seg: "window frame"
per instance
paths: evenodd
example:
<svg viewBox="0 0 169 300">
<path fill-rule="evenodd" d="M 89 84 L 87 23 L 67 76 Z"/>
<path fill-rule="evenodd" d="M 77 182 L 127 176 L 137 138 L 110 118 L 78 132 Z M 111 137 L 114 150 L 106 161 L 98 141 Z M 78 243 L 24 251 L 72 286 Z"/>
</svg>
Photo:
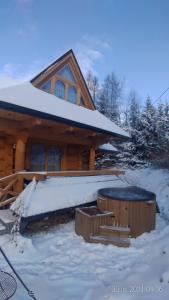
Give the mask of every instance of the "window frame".
<svg viewBox="0 0 169 300">
<path fill-rule="evenodd" d="M 68 81 L 70 84 L 76 85 L 77 83 L 73 72 L 70 66 L 68 65 L 70 64 L 67 64 L 65 65 L 56 72 L 55 76 L 58 76 L 64 80 Z M 68 67 L 70 71 L 70 74 L 72 74 L 73 80 L 70 79 L 65 77 L 58 73 L 60 72 L 66 68 L 67 67 Z"/>
<path fill-rule="evenodd" d="M 38 171 L 52 172 L 61 171 L 62 169 L 62 168 L 63 150 L 61 146 L 57 144 L 52 143 L 48 143 L 41 141 L 32 140 L 30 143 L 29 141 L 26 152 L 27 153 L 26 160 L 26 169 L 29 171 L 40 172 Z M 38 146 L 43 147 L 44 157 L 44 169 L 42 170 L 32 170 L 31 165 L 31 150 L 33 146 Z M 59 169 L 55 170 L 48 170 L 49 152 L 51 148 L 55 148 L 59 154 Z"/>
<path fill-rule="evenodd" d="M 67 101 L 73 104 L 77 104 L 77 96 L 78 98 L 77 88 L 74 86 L 68 86 L 67 95 Z M 70 100 L 71 96 L 70 98 L 71 94 L 68 94 L 72 91 L 70 90 L 74 90 L 75 92 L 75 101 Z"/>
<path fill-rule="evenodd" d="M 88 108 L 88 105 L 86 105 L 85 97 L 77 80 L 76 83 L 75 83 L 69 80 L 64 77 L 62 77 L 58 74 L 59 70 L 63 69 L 65 67 L 63 66 L 57 71 L 40 86 L 41 89 L 45 92 L 51 93 L 53 95 L 62 100 L 65 100 L 73 104 L 84 107 Z M 76 89 L 76 101 L 73 101 L 75 102 L 69 100 L 69 90 L 72 86 L 73 87 Z M 60 97 L 62 96 L 56 94 L 57 92 L 57 82 L 60 82 L 64 87 L 64 97 Z M 41 88 L 48 82 L 49 82 L 50 80 L 50 90 L 45 90 Z M 74 72 L 69 64 L 67 64 L 69 67 L 74 77 L 75 77 Z M 81 99 L 82 97 L 83 99 L 83 104 L 82 106 Z"/>
<path fill-rule="evenodd" d="M 46 92 L 50 93 L 51 91 L 52 82 L 51 78 L 49 79 L 41 85 L 41 89 L 45 92 Z M 48 85 L 49 83 L 49 89 L 44 89 L 43 87 L 46 85 Z"/>
<path fill-rule="evenodd" d="M 66 94 L 66 86 L 64 82 L 61 80 L 59 79 L 55 81 L 54 86 L 54 95 L 58 98 L 64 100 L 65 100 Z M 59 83 L 63 86 L 61 87 L 64 87 L 64 93 L 63 97 L 61 97 L 56 94 L 57 88 L 56 87 L 57 83 Z"/>
</svg>

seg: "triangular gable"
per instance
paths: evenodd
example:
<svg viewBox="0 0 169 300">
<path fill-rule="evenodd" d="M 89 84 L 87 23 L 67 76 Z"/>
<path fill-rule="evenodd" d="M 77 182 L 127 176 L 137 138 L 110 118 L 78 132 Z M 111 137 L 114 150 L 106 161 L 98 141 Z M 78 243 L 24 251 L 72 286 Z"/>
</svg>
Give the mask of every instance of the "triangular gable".
<svg viewBox="0 0 169 300">
<path fill-rule="evenodd" d="M 84 78 L 77 61 L 74 54 L 72 50 L 70 50 L 50 65 L 30 81 L 34 86 L 43 90 L 50 93 L 54 94 L 58 97 L 65 98 L 63 99 L 67 100 L 71 99 L 72 103 L 75 96 L 77 100 L 76 104 L 84 106 L 87 108 L 94 110 L 95 106 L 92 99 Z M 59 91 L 59 95 L 54 93 L 57 88 L 56 85 L 57 84 Z M 76 90 L 76 96 L 75 93 L 75 88 Z"/>
</svg>

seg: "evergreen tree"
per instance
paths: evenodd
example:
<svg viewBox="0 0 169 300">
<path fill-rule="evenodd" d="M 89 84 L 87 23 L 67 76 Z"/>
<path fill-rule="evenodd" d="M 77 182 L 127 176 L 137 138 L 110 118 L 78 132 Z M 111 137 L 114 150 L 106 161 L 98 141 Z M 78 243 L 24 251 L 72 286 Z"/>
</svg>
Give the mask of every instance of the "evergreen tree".
<svg viewBox="0 0 169 300">
<path fill-rule="evenodd" d="M 97 108 L 99 112 L 108 117 L 108 107 L 107 98 L 104 92 L 104 91 L 101 90 L 99 95 L 98 98 L 96 105 Z"/>
<path fill-rule="evenodd" d="M 152 103 L 151 98 L 148 96 L 146 100 L 146 103 L 140 118 L 139 127 L 138 143 L 137 147 L 139 152 L 142 159 L 150 159 L 157 149 L 158 144 L 157 125 L 157 115 L 156 110 Z"/>
<path fill-rule="evenodd" d="M 131 139 L 131 144 L 129 148 L 131 155 L 137 156 L 138 154 L 138 139 L 140 135 L 139 128 L 140 130 L 140 112 L 139 99 L 135 91 L 133 90 L 129 92 L 128 101 L 129 105 L 128 112 L 128 129 L 130 133 Z"/>
<path fill-rule="evenodd" d="M 150 97 L 146 98 L 144 106 L 140 104 L 140 100 L 137 94 L 134 90 L 130 91 L 127 101 L 126 108 L 122 111 L 120 107 L 120 103 L 123 87 L 122 83 L 113 72 L 111 74 L 107 75 L 101 88 L 99 88 L 98 78 L 89 72 L 86 79 L 90 91 L 98 110 L 117 124 L 120 125 L 130 133 L 130 140 L 123 143 L 117 143 L 116 145 L 120 150 L 120 152 L 115 159 L 117 163 L 133 166 L 138 165 L 155 160 L 165 159 L 169 166 L 169 103 L 162 104 L 160 102 L 157 107 L 154 106 Z M 114 159 L 110 156 L 105 155 L 104 159 L 108 159 L 114 164 Z M 122 107 L 124 107 L 123 103 Z"/>
<path fill-rule="evenodd" d="M 140 128 L 140 109 L 139 100 L 140 100 L 137 94 L 134 90 L 131 90 L 128 96 L 128 100 L 126 106 L 125 113 L 125 117 L 123 123 L 123 128 L 127 129 L 129 132 L 131 137 L 129 141 L 125 142 L 121 145 L 122 149 L 120 156 L 121 161 L 125 162 L 125 164 L 132 166 L 136 165 L 138 163 L 140 155 L 138 147 L 138 138 L 140 134 L 139 130 Z"/>
<path fill-rule="evenodd" d="M 157 113 L 157 125 L 158 143 L 158 149 L 160 153 L 164 153 L 164 152 L 168 151 L 169 137 L 169 106 L 168 104 L 164 104 L 160 103 L 158 104 Z"/>
<path fill-rule="evenodd" d="M 105 115 L 117 124 L 120 124 L 120 98 L 122 91 L 122 82 L 119 80 L 117 78 L 113 72 L 107 76 L 104 81 L 104 82 L 100 96 L 100 100 L 101 106 L 103 106 L 103 101 L 105 106 L 105 102 L 107 107 L 105 111 Z"/>
<path fill-rule="evenodd" d="M 138 97 L 135 91 L 133 90 L 132 90 L 129 95 L 129 99 L 128 102 L 129 104 L 128 119 L 129 126 L 134 130 L 137 130 L 139 125 L 140 113 L 140 109 Z"/>
</svg>

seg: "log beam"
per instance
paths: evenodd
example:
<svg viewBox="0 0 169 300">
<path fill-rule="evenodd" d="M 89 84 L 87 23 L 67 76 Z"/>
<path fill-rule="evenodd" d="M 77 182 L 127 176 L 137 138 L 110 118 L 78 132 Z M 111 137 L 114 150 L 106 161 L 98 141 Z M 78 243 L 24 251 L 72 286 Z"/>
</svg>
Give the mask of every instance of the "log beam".
<svg viewBox="0 0 169 300">
<path fill-rule="evenodd" d="M 28 129 L 33 128 L 33 127 L 42 125 L 42 120 L 37 118 L 33 118 L 29 117 L 31 118 L 27 118 L 27 120 L 23 122 L 22 123 L 22 128 L 24 129 Z"/>
<path fill-rule="evenodd" d="M 15 172 L 17 172 L 23 170 L 24 170 L 25 164 L 25 156 L 26 148 L 26 144 L 28 137 L 27 135 L 22 135 L 17 138 L 16 145 L 15 162 Z"/>
<path fill-rule="evenodd" d="M 23 170 L 24 170 L 25 166 L 25 162 L 26 148 L 26 144 L 28 137 L 28 135 L 22 135 L 18 137 L 16 143 L 15 161 L 15 172 L 17 172 Z M 18 193 L 20 193 L 23 189 L 23 178 L 19 178 L 15 186 L 15 188 L 14 190 Z"/>
<path fill-rule="evenodd" d="M 93 147 L 90 148 L 89 157 L 89 170 L 94 170 L 95 168 L 95 148 Z"/>
</svg>

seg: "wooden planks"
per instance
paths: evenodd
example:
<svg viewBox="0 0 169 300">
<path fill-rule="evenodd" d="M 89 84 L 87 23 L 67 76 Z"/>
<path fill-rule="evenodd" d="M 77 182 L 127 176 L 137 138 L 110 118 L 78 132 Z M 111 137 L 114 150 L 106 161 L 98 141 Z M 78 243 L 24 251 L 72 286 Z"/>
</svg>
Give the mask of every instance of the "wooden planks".
<svg viewBox="0 0 169 300">
<path fill-rule="evenodd" d="M 94 170 L 95 168 L 95 148 L 93 147 L 90 148 L 89 157 L 89 170 Z"/>
<path fill-rule="evenodd" d="M 140 202 L 130 203 L 129 206 L 129 222 L 131 229 L 131 235 L 134 237 L 136 237 L 141 234 L 145 232 L 149 232 L 155 228 L 156 205 L 155 199 L 152 199 L 152 201 L 144 202 Z"/>
<path fill-rule="evenodd" d="M 155 228 L 156 205 L 156 202 L 154 198 L 150 201 L 124 201 L 102 197 L 99 196 L 97 200 L 98 208 L 103 211 L 105 210 L 107 211 L 114 212 L 114 221 L 113 225 L 116 226 L 129 227 L 130 229 L 130 234 L 132 237 L 136 237 L 145 232 L 149 232 Z"/>
<path fill-rule="evenodd" d="M 15 186 L 18 180 L 18 178 L 16 174 L 15 174 L 8 176 L 1 179 L 0 180 L 0 208 L 2 208 L 7 205 L 8 205 L 14 201 L 15 201 L 16 198 L 18 194 L 15 190 Z"/>
<path fill-rule="evenodd" d="M 84 239 L 88 242 L 93 243 L 101 243 L 107 245 L 111 244 L 114 245 L 122 247 L 129 247 L 130 243 L 128 236 L 130 230 L 129 228 L 119 227 L 112 226 L 112 219 L 114 216 L 113 212 L 101 211 L 98 207 L 94 206 L 96 207 L 85 207 L 76 209 L 75 224 L 75 230 L 78 235 L 82 235 Z"/>
<path fill-rule="evenodd" d="M 21 172 L 17 173 L 17 175 L 25 178 L 30 178 L 30 181 L 34 177 L 38 178 L 39 177 L 44 176 L 55 177 L 59 176 L 60 177 L 66 177 L 91 176 L 109 175 L 112 175 L 119 176 L 125 173 L 123 170 L 110 170 L 104 169 L 106 170 L 98 170 L 72 171 L 65 171 L 47 172 Z"/>
<path fill-rule="evenodd" d="M 0 137 L 0 177 L 5 176 L 8 174 L 12 173 L 13 169 L 13 142 L 11 138 L 5 137 Z"/>
<path fill-rule="evenodd" d="M 100 229 L 100 227 L 101 225 L 110 224 L 111 226 L 112 222 L 112 214 L 110 213 L 101 213 L 100 211 L 94 215 L 91 215 L 86 212 L 84 212 L 85 208 L 79 209 L 80 208 L 76 209 L 76 213 L 75 220 L 76 218 L 75 226 L 75 230 L 78 235 L 82 235 L 85 239 L 85 240 L 90 241 L 90 239 L 91 235 L 98 234 Z M 93 208 L 94 207 L 90 207 L 86 209 L 89 210 Z M 97 210 L 96 206 L 95 209 Z"/>
<path fill-rule="evenodd" d="M 0 203 L 0 208 L 1 208 L 12 203 L 16 200 L 16 196 L 12 197 L 8 199 L 1 202 Z"/>
<path fill-rule="evenodd" d="M 9 192 L 12 187 L 16 182 L 17 181 L 17 177 L 14 178 L 9 182 L 5 188 L 0 188 L 0 199 L 6 194 Z"/>
</svg>

